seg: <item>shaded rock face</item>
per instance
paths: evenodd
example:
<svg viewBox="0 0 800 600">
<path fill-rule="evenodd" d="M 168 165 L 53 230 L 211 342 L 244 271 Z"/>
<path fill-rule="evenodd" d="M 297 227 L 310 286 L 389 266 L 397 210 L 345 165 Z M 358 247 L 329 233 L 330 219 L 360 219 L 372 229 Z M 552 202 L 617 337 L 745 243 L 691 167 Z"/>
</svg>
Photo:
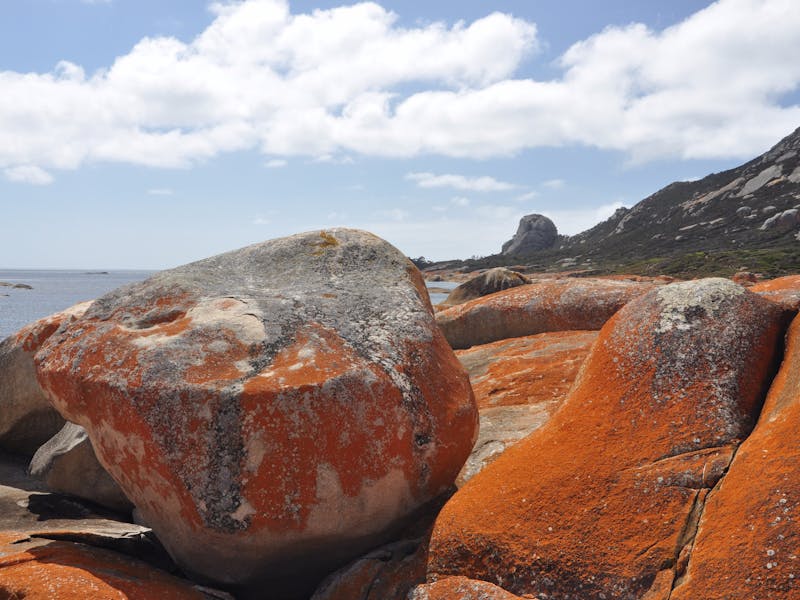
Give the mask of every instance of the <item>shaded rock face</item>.
<svg viewBox="0 0 800 600">
<path fill-rule="evenodd" d="M 150 600 L 156 598 L 168 598 L 172 600 L 203 600 L 207 597 L 188 582 L 179 579 L 139 561 L 116 553 L 80 544 L 29 538 L 25 533 L 0 533 L 0 597 L 5 598 L 55 599 L 78 598 L 89 600 L 107 600 L 111 598 L 126 598 L 132 600 Z"/>
<path fill-rule="evenodd" d="M 517 231 L 511 240 L 503 244 L 501 254 L 510 256 L 517 255 L 523 256 L 539 250 L 547 249 L 554 245 L 558 236 L 557 228 L 549 218 L 543 215 L 531 214 L 523 217 L 520 221 Z"/>
<path fill-rule="evenodd" d="M 750 287 L 750 290 L 770 300 L 779 304 L 788 310 L 796 311 L 800 310 L 800 275 L 790 275 L 758 283 Z"/>
<path fill-rule="evenodd" d="M 553 280 L 543 280 L 534 284 L 519 287 L 480 298 L 436 313 L 436 320 L 453 349 L 462 349 L 503 339 L 518 337 L 553 331 L 584 330 L 598 330 L 618 310 L 632 299 L 654 288 L 652 283 L 586 278 L 568 278 Z"/>
<path fill-rule="evenodd" d="M 740 447 L 727 473 L 718 488 L 709 494 L 685 574 L 670 597 L 676 600 L 747 598 L 800 598 L 800 569 L 797 563 L 800 544 L 800 482 L 797 475 L 800 470 L 800 435 L 797 424 L 800 420 L 800 319 L 795 318 L 789 332 L 784 362 L 772 385 L 757 425 L 752 433 Z"/>
<path fill-rule="evenodd" d="M 530 279 L 521 274 L 502 267 L 498 267 L 489 270 L 482 274 L 456 287 L 448 296 L 443 304 L 456 305 L 503 290 L 531 283 Z"/>
<path fill-rule="evenodd" d="M 83 498 L 117 511 L 130 512 L 134 507 L 117 484 L 100 464 L 97 459 L 87 433 L 83 427 L 67 422 L 57 434 L 38 449 L 31 460 L 29 471 L 33 476 L 42 479 L 51 491 L 60 492 Z"/>
<path fill-rule="evenodd" d="M 772 376 L 784 328 L 782 309 L 726 279 L 709 279 L 669 285 L 631 301 L 604 326 L 567 400 L 547 424 L 505 452 L 452 497 L 437 518 L 430 545 L 428 579 L 458 574 L 495 583 L 512 593 L 538 595 L 554 600 L 616 598 L 666 598 L 685 568 L 685 560 L 706 495 L 724 474 L 740 441 L 750 432 L 760 409 L 764 389 Z"/>
<path fill-rule="evenodd" d="M 468 372 L 479 410 L 480 422 L 478 439 L 457 480 L 459 487 L 497 458 L 508 448 L 546 423 L 566 397 L 598 334 L 595 330 L 546 333 L 496 342 L 455 352 Z"/>
<path fill-rule="evenodd" d="M 31 457 L 39 446 L 55 435 L 64 424 L 64 420 L 53 408 L 37 381 L 33 357 L 43 343 L 63 324 L 68 323 L 82 315 L 92 302 L 86 302 L 39 320 L 25 327 L 15 334 L 0 342 L 0 448 Z"/>
<path fill-rule="evenodd" d="M 242 595 L 269 585 L 275 598 L 309 594 L 319 577 L 379 542 L 404 517 L 451 486 L 475 439 L 477 416 L 468 378 L 436 326 L 421 275 L 399 251 L 373 235 L 356 230 L 333 229 L 269 241 L 170 270 L 99 298 L 81 319 L 53 336 L 37 355 L 39 379 L 62 415 L 86 428 L 99 458 L 156 533 L 179 565 L 199 577 L 239 587 Z"/>
</svg>

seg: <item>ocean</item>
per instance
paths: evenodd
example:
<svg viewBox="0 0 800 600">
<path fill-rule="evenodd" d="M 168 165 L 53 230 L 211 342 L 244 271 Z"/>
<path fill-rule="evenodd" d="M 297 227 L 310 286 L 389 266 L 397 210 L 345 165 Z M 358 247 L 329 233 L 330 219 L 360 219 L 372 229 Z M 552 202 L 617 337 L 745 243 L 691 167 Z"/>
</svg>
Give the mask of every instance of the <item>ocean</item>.
<svg viewBox="0 0 800 600">
<path fill-rule="evenodd" d="M 0 286 L 0 340 L 4 338 L 31 322 L 69 307 L 80 302 L 94 299 L 118 287 L 145 279 L 155 272 L 126 270 L 101 272 L 95 271 L 51 270 L 0 270 L 0 282 L 29 285 L 33 289 L 21 289 L 8 286 Z"/>
<path fill-rule="evenodd" d="M 145 279 L 156 271 L 117 270 L 113 271 L 44 270 L 0 270 L 0 282 L 29 285 L 33 289 L 23 289 L 10 286 L 0 286 L 0 340 L 14 333 L 27 324 L 83 301 L 94 299 L 118 287 Z M 450 289 L 458 284 L 448 282 L 430 282 L 428 287 Z M 440 293 L 431 293 L 431 301 L 435 304 L 444 300 L 448 294 Z"/>
</svg>

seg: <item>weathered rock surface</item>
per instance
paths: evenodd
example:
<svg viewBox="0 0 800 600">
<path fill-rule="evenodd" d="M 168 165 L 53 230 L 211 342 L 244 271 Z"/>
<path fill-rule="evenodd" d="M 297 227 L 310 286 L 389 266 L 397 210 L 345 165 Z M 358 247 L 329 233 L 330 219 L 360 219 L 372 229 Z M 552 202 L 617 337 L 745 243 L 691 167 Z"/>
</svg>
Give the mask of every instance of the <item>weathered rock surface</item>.
<svg viewBox="0 0 800 600">
<path fill-rule="evenodd" d="M 489 270 L 461 284 L 450 293 L 443 304 L 450 305 L 456 305 L 500 291 L 531 283 L 530 279 L 521 274 L 502 267 L 498 267 Z"/>
<path fill-rule="evenodd" d="M 478 439 L 457 480 L 459 487 L 497 458 L 509 447 L 546 423 L 567 395 L 598 333 L 594 331 L 570 331 L 546 333 L 496 342 L 455 352 L 468 372 L 479 409 L 480 423 Z"/>
<path fill-rule="evenodd" d="M 733 598 L 769 598 L 800 599 L 800 482 L 800 430 L 800 319 L 796 318 L 790 328 L 784 362 L 772 385 L 757 425 L 752 433 L 739 448 L 728 472 L 718 487 L 709 494 L 684 576 L 670 598 L 674 600 L 719 600 Z"/>
<path fill-rule="evenodd" d="M 0 449 L 31 456 L 39 446 L 55 435 L 64 424 L 64 420 L 53 408 L 37 381 L 33 357 L 45 340 L 64 323 L 70 322 L 83 314 L 91 303 L 87 302 L 72 307 L 64 311 L 39 320 L 25 327 L 15 334 L 0 342 Z"/>
<path fill-rule="evenodd" d="M 0 533 L 0 597 L 11 599 L 25 598 L 32 600 L 64 600 L 76 598 L 91 600 L 127 599 L 132 600 L 151 600 L 156 598 L 174 600 L 203 600 L 208 597 L 190 583 L 179 579 L 134 559 L 112 552 L 81 544 L 58 542 L 29 537 L 23 533 Z"/>
<path fill-rule="evenodd" d="M 503 244 L 501 252 L 504 255 L 518 255 L 523 256 L 539 250 L 547 249 L 554 245 L 558 235 L 556 226 L 547 216 L 536 214 L 522 216 L 517 231 L 511 240 Z"/>
<path fill-rule="evenodd" d="M 739 442 L 749 433 L 759 412 L 765 387 L 772 376 L 784 327 L 782 309 L 726 279 L 708 279 L 664 286 L 630 302 L 605 325 L 567 400 L 546 425 L 508 450 L 454 495 L 442 510 L 435 525 L 429 552 L 428 579 L 458 574 L 492 582 L 515 594 L 538 594 L 549 599 L 666 598 L 685 565 L 685 549 L 691 546 L 693 531 L 707 493 L 724 474 Z"/>
<path fill-rule="evenodd" d="M 618 310 L 632 299 L 653 289 L 654 284 L 637 282 L 582 278 L 569 278 L 557 280 L 542 280 L 537 283 L 507 290 L 481 298 L 436 313 L 436 320 L 453 349 L 462 349 L 503 339 L 518 337 L 553 331 L 584 330 L 598 330 Z"/>
<path fill-rule="evenodd" d="M 550 411 L 556 408 L 567 394 L 598 335 L 597 331 L 579 331 L 548 332 L 529 336 L 507 339 L 456 351 L 456 356 L 467 371 L 479 409 L 501 406 L 518 405 L 547 404 Z"/>
<path fill-rule="evenodd" d="M 434 583 L 417 586 L 408 600 L 521 600 L 520 596 L 510 593 L 502 588 L 487 582 L 458 576 L 444 578 Z"/>
<path fill-rule="evenodd" d="M 420 274 L 399 251 L 370 233 L 337 228 L 269 241 L 170 270 L 101 297 L 80 320 L 50 338 L 37 355 L 39 379 L 63 415 L 87 429 L 98 457 L 180 565 L 190 574 L 239 587 L 243 595 L 268 588 L 275 598 L 309 594 L 322 576 L 385 539 L 404 517 L 451 486 L 474 441 L 477 416 L 468 378 L 437 328 Z"/>
<path fill-rule="evenodd" d="M 83 427 L 67 422 L 60 431 L 37 450 L 32 459 L 29 468 L 31 475 L 44 481 L 49 490 L 80 497 L 121 512 L 131 512 L 133 505 L 116 483 L 100 464 L 97 459 L 87 433 Z"/>
<path fill-rule="evenodd" d="M 785 307 L 786 309 L 796 311 L 800 310 L 800 275 L 790 275 L 758 283 L 748 288 L 752 291 L 764 297 Z"/>
</svg>

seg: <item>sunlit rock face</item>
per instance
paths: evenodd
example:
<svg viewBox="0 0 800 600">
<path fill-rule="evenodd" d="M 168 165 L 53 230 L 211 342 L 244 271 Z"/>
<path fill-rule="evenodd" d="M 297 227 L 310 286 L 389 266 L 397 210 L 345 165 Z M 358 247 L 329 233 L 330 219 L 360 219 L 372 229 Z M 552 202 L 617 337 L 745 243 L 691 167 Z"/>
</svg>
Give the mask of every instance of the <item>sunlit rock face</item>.
<svg viewBox="0 0 800 600">
<path fill-rule="evenodd" d="M 365 231 L 335 229 L 272 240 L 173 269 L 98 299 L 83 318 L 53 336 L 37 355 L 39 379 L 63 416 L 87 429 L 100 459 L 182 568 L 199 578 L 247 589 L 270 589 L 274 597 L 293 597 L 312 587 L 319 577 L 383 539 L 398 522 L 452 484 L 475 439 L 477 416 L 469 380 L 435 323 L 424 283 L 415 267 L 394 247 Z"/>
</svg>

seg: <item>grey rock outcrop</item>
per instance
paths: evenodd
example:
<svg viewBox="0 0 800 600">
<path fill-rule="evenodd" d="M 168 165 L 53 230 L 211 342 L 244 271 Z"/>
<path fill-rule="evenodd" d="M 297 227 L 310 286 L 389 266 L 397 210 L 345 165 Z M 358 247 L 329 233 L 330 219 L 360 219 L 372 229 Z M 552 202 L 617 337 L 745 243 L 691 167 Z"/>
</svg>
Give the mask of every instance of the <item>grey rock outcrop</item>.
<svg viewBox="0 0 800 600">
<path fill-rule="evenodd" d="M 123 512 L 130 512 L 133 508 L 132 504 L 97 459 L 85 428 L 68 421 L 59 432 L 37 450 L 29 466 L 30 474 L 44 481 L 50 491 L 63 493 L 89 500 L 102 506 Z"/>
<path fill-rule="evenodd" d="M 547 216 L 536 214 L 522 216 L 517 231 L 512 239 L 503 244 L 501 252 L 504 255 L 524 255 L 552 247 L 556 242 L 558 235 L 557 227 Z"/>
</svg>

